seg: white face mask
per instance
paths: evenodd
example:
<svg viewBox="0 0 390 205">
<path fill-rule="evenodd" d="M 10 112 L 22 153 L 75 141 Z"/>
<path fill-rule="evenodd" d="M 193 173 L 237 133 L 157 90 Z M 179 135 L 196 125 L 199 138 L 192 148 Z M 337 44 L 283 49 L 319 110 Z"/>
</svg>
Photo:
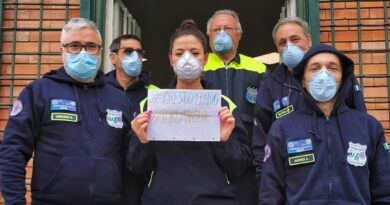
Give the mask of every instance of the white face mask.
<svg viewBox="0 0 390 205">
<path fill-rule="evenodd" d="M 182 55 L 174 64 L 174 71 L 178 78 L 185 81 L 190 82 L 194 80 L 200 76 L 203 70 L 203 66 L 201 62 L 194 56 L 188 51 L 185 51 Z"/>
</svg>

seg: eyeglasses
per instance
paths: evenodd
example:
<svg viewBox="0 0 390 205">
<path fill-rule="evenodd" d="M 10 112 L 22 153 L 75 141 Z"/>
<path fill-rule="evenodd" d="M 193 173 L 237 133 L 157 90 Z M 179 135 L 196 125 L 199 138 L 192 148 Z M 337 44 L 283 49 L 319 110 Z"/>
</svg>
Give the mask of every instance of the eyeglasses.
<svg viewBox="0 0 390 205">
<path fill-rule="evenodd" d="M 146 52 L 144 49 L 139 48 L 135 49 L 130 47 L 123 47 L 118 49 L 123 49 L 125 54 L 128 55 L 129 55 L 135 51 L 141 56 L 144 56 Z"/>
<path fill-rule="evenodd" d="M 223 30 L 228 33 L 232 33 L 232 32 L 240 29 L 228 26 L 224 26 L 226 27 L 222 27 L 211 29 L 212 34 L 213 33 L 220 32 L 218 31 Z"/>
<path fill-rule="evenodd" d="M 85 45 L 83 45 L 79 43 L 70 43 L 68 44 L 64 44 L 63 47 L 65 47 L 68 53 L 75 54 L 76 54 L 80 53 L 83 48 L 89 53 L 95 55 L 99 53 L 101 46 L 93 43 L 89 43 Z"/>
</svg>

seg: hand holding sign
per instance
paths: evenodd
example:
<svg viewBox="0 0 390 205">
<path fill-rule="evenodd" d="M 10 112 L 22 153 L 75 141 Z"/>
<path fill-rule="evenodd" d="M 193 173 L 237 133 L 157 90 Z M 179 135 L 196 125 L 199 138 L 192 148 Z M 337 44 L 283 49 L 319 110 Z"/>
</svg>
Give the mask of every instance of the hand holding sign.
<svg viewBox="0 0 390 205">
<path fill-rule="evenodd" d="M 230 137 L 225 135 L 231 132 L 230 127 L 231 119 L 231 115 L 227 109 L 222 109 L 220 113 L 218 113 L 221 107 L 221 90 L 169 89 L 161 89 L 159 90 L 148 90 L 148 110 L 153 110 L 153 113 L 150 117 L 148 125 L 147 138 L 149 140 L 164 141 L 220 141 L 221 137 L 220 133 L 221 129 L 221 123 L 225 124 L 223 139 L 226 140 Z"/>
<path fill-rule="evenodd" d="M 147 111 L 138 115 L 131 121 L 131 125 L 132 129 L 142 144 L 143 143 L 148 143 L 147 134 L 147 129 L 151 113 L 151 111 Z"/>
<path fill-rule="evenodd" d="M 221 123 L 220 140 L 223 142 L 227 141 L 230 137 L 231 133 L 233 130 L 235 126 L 235 119 L 232 114 L 226 106 L 224 107 L 223 107 L 219 110 L 219 114 Z"/>
</svg>

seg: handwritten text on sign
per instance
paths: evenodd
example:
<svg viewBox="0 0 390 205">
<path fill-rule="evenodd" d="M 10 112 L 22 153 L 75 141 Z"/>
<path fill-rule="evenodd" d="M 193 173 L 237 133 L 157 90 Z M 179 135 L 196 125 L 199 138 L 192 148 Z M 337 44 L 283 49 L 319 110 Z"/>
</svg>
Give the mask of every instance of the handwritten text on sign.
<svg viewBox="0 0 390 205">
<path fill-rule="evenodd" d="M 152 111 L 151 117 L 148 128 L 148 140 L 169 141 L 220 141 L 220 120 L 218 114 L 218 112 L 221 106 L 221 94 L 220 90 L 194 90 L 172 89 L 161 89 L 159 90 L 153 89 L 148 91 L 148 110 Z"/>
</svg>

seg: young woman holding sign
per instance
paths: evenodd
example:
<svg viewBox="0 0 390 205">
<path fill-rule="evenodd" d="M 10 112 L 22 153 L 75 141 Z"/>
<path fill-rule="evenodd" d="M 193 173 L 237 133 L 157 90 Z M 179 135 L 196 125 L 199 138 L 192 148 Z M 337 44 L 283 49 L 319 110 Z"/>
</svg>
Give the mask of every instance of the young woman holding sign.
<svg viewBox="0 0 390 205">
<path fill-rule="evenodd" d="M 246 132 L 236 113 L 235 106 L 228 98 L 224 97 L 221 100 L 223 107 L 219 109 L 220 125 L 220 142 L 209 142 L 155 141 L 149 142 L 147 138 L 147 131 L 148 123 L 153 113 L 152 111 L 141 112 L 131 123 L 134 132 L 136 136 L 132 138 L 128 155 L 128 168 L 135 173 L 150 173 L 150 180 L 145 190 L 142 200 L 142 205 L 181 205 L 185 204 L 198 205 L 238 205 L 235 188 L 229 181 L 230 177 L 240 175 L 242 171 L 251 161 L 249 148 L 245 144 L 247 137 Z M 171 88 L 182 89 L 207 89 L 208 85 L 200 77 L 207 59 L 206 46 L 206 37 L 197 29 L 194 20 L 184 20 L 180 28 L 176 30 L 171 39 L 169 57 L 177 77 Z M 188 72 L 188 65 L 191 65 L 191 72 Z"/>
</svg>

